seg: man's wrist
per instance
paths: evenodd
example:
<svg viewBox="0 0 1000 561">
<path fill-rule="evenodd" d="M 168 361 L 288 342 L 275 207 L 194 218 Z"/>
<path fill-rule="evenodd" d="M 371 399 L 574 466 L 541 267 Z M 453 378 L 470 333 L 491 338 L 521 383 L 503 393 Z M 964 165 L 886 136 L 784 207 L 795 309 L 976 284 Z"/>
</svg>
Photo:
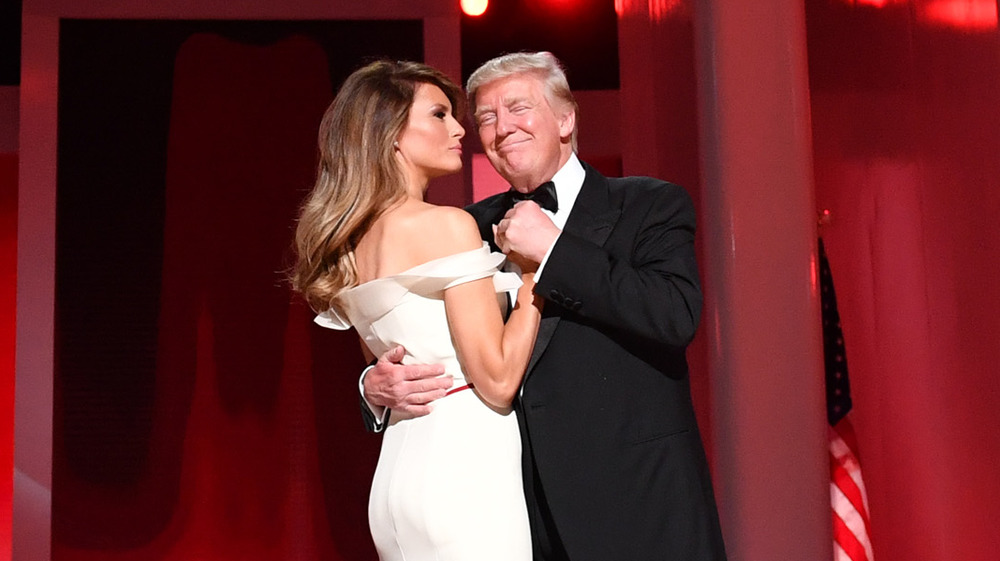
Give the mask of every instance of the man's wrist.
<svg viewBox="0 0 1000 561">
<path fill-rule="evenodd" d="M 388 411 L 388 408 L 372 404 L 368 399 L 364 385 L 364 381 L 367 374 L 370 370 L 374 368 L 377 361 L 377 358 L 362 371 L 359 381 L 359 391 L 362 399 L 365 405 L 372 414 L 376 428 L 380 427 L 385 422 Z"/>
</svg>

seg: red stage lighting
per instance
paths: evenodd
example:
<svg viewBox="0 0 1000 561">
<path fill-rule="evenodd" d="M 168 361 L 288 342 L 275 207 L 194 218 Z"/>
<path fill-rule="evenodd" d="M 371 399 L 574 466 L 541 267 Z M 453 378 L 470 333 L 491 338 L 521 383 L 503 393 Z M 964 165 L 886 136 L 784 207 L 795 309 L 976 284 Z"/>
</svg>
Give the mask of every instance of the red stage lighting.
<svg viewBox="0 0 1000 561">
<path fill-rule="evenodd" d="M 684 0 L 650 0 L 641 4 L 635 0 L 615 0 L 614 4 L 616 13 L 620 18 L 627 14 L 644 14 L 648 12 L 649 18 L 653 21 L 662 21 L 675 10 L 682 8 Z"/>
<path fill-rule="evenodd" d="M 931 23 L 971 31 L 988 31 L 998 28 L 998 6 L 996 0 L 937 0 L 921 5 L 919 14 L 921 18 Z"/>
<path fill-rule="evenodd" d="M 996 0 L 923 0 L 919 1 L 909 0 L 842 0 L 853 7 L 865 7 L 882 8 L 894 5 L 903 5 L 912 2 L 916 7 L 917 19 L 931 25 L 949 27 L 970 31 L 989 31 L 998 28 L 998 5 Z M 616 6 L 621 2 L 628 0 L 616 0 Z"/>
<path fill-rule="evenodd" d="M 900 5 L 908 3 L 911 0 L 844 0 L 845 3 L 855 7 L 861 7 L 884 8 L 894 5 Z"/>
<path fill-rule="evenodd" d="M 466 15 L 475 17 L 483 14 L 486 10 L 488 6 L 488 0 L 461 0 L 460 4 L 462 10 Z"/>
</svg>

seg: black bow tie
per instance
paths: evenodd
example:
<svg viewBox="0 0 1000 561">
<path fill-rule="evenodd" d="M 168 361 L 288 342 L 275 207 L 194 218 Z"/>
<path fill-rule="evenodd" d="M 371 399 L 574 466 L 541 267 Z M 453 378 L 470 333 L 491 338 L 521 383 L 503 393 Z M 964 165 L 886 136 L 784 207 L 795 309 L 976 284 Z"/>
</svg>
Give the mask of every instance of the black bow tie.
<svg viewBox="0 0 1000 561">
<path fill-rule="evenodd" d="M 549 210 L 554 213 L 558 211 L 558 204 L 555 186 L 552 180 L 544 183 L 532 191 L 527 193 L 522 193 L 512 188 L 508 192 L 508 207 L 512 207 L 517 202 L 525 200 L 530 200 L 538 204 L 541 208 Z"/>
</svg>

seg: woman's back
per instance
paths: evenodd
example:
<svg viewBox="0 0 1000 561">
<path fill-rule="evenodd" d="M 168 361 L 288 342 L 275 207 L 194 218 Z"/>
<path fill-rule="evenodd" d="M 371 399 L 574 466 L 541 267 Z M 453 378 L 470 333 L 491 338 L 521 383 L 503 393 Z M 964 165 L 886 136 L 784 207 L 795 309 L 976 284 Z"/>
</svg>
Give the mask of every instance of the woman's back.
<svg viewBox="0 0 1000 561">
<path fill-rule="evenodd" d="M 506 298 L 505 292 L 518 287 L 521 283 L 519 275 L 497 271 L 504 259 L 503 254 L 491 253 L 487 245 L 483 242 L 478 249 L 456 253 L 428 261 L 398 272 L 367 281 L 342 293 L 338 298 L 339 313 L 327 312 L 316 319 L 321 325 L 342 329 L 353 326 L 371 352 L 377 357 L 396 345 L 402 345 L 406 350 L 404 364 L 443 364 L 446 373 L 455 377 L 455 388 L 467 383 L 466 376 L 458 361 L 445 307 L 444 294 L 446 288 L 492 276 L 498 307 Z"/>
<path fill-rule="evenodd" d="M 442 239 L 449 235 L 449 212 L 417 207 L 410 213 L 389 214 L 383 223 L 374 225 L 359 245 L 358 266 L 361 283 L 338 296 L 339 314 L 331 310 L 316 319 L 323 326 L 345 329 L 352 324 L 372 352 L 378 356 L 397 343 L 405 348 L 404 364 L 442 364 L 455 381 L 448 396 L 435 402 L 432 414 L 416 418 L 394 412 L 389 419 L 368 505 L 372 534 L 382 560 L 435 559 L 446 561 L 527 561 L 532 555 L 520 474 L 520 441 L 515 415 L 492 408 L 472 390 L 459 362 L 443 298 L 447 289 L 491 277 L 498 293 L 521 285 L 519 274 L 498 272 L 505 256 L 490 252 L 488 245 L 478 240 L 479 248 L 432 257 L 452 249 L 456 242 Z"/>
<path fill-rule="evenodd" d="M 407 350 L 404 363 L 444 365 L 447 373 L 456 378 L 456 387 L 466 383 L 453 346 L 444 305 L 443 289 L 462 278 L 465 282 L 492 275 L 504 260 L 502 255 L 491 255 L 482 242 L 476 240 L 477 247 L 468 251 L 452 251 L 457 245 L 450 225 L 462 211 L 451 207 L 439 207 L 408 198 L 381 215 L 361 239 L 355 251 L 359 285 L 342 293 L 337 303 L 375 357 L 399 343 Z"/>
<path fill-rule="evenodd" d="M 438 206 L 408 197 L 383 213 L 363 236 L 354 251 L 359 283 L 363 283 L 379 278 L 402 272 L 426 262 L 452 254 L 478 248 L 482 240 L 470 238 L 461 234 L 462 221 L 472 219 L 465 211 L 454 207 Z"/>
</svg>

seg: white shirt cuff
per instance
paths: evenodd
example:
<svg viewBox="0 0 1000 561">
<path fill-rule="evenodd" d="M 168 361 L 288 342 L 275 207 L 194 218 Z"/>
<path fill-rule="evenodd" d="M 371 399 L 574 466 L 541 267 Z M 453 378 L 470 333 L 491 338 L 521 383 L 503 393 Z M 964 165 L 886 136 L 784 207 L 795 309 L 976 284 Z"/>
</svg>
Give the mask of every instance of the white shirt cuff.
<svg viewBox="0 0 1000 561">
<path fill-rule="evenodd" d="M 364 380 L 366 375 L 375 365 L 369 365 L 362 372 L 359 381 L 359 391 L 365 405 L 372 414 L 375 420 L 375 428 L 378 429 L 387 421 L 388 408 L 371 404 L 367 399 L 364 388 Z"/>
</svg>

